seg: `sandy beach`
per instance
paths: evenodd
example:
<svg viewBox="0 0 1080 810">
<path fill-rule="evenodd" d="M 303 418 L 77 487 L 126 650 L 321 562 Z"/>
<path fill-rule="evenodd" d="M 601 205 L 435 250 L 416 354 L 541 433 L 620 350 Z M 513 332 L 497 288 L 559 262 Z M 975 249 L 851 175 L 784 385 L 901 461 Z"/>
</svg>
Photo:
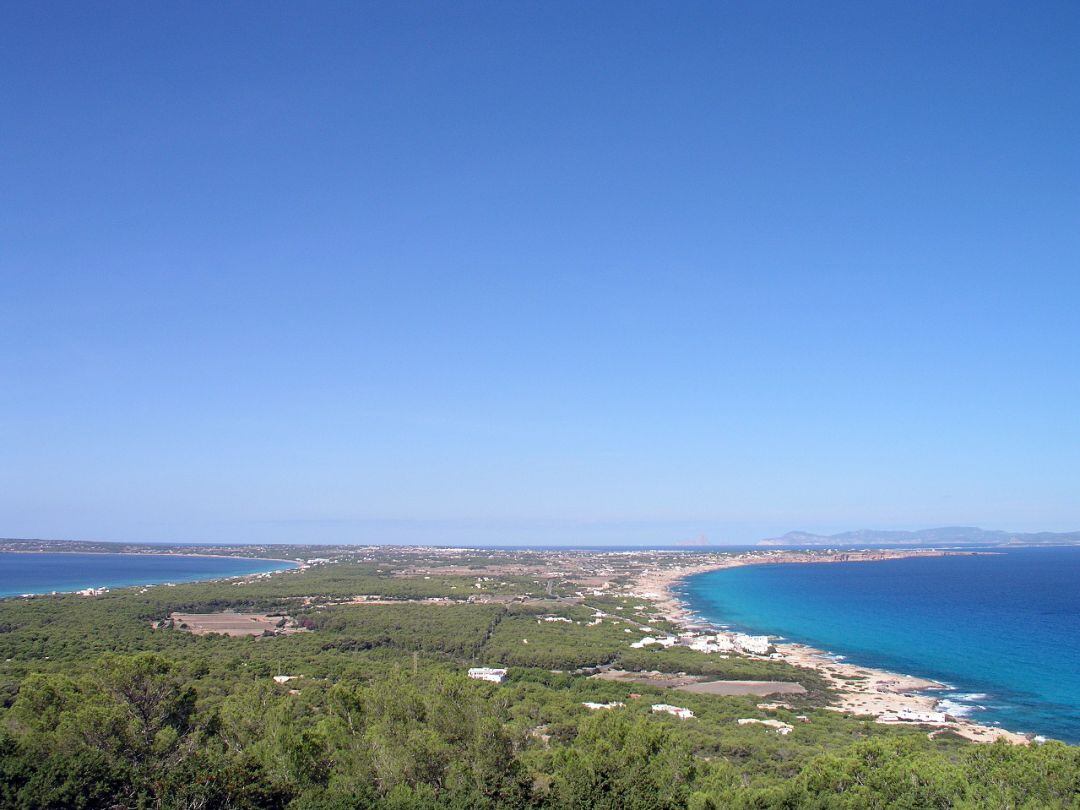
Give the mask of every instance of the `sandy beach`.
<svg viewBox="0 0 1080 810">
<path fill-rule="evenodd" d="M 902 722 L 881 718 L 903 712 L 939 712 L 939 699 L 926 692 L 948 688 L 943 684 L 920 678 L 857 665 L 838 660 L 824 651 L 796 643 L 781 643 L 774 646 L 783 660 L 795 666 L 814 670 L 822 675 L 836 692 L 837 699 L 830 709 L 851 715 L 873 717 L 879 722 Z M 669 568 L 644 572 L 635 582 L 633 591 L 635 596 L 653 601 L 667 620 L 682 627 L 701 626 L 704 622 L 691 612 L 671 588 L 676 583 L 694 574 L 756 564 L 867 562 L 923 556 L 941 556 L 955 552 L 932 550 L 875 550 L 839 553 L 828 557 L 796 551 L 775 551 L 767 554 L 755 553 L 735 556 L 715 563 Z M 949 731 L 975 742 L 991 742 L 1001 738 L 1018 745 L 1029 742 L 1029 737 L 996 727 L 978 724 L 960 717 L 947 716 L 947 722 L 914 724 L 933 728 L 932 734 Z"/>
</svg>

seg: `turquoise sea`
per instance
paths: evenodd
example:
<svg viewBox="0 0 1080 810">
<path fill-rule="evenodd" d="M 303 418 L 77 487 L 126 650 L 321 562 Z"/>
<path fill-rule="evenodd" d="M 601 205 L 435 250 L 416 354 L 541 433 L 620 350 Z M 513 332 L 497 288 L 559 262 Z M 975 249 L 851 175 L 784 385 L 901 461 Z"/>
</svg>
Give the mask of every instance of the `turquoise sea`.
<svg viewBox="0 0 1080 810">
<path fill-rule="evenodd" d="M 197 581 L 272 571 L 291 567 L 292 563 L 265 559 L 168 555 L 57 553 L 0 553 L 0 597 L 29 593 L 70 592 L 92 587 L 114 587 Z"/>
<path fill-rule="evenodd" d="M 782 637 L 821 648 L 856 663 L 934 679 L 950 685 L 949 691 L 934 693 L 947 701 L 947 709 L 983 723 L 1080 743 L 1080 548 L 1013 549 L 983 556 L 956 556 L 857 563 L 756 565 L 695 575 L 676 587 L 693 611 L 710 622 Z"/>
</svg>

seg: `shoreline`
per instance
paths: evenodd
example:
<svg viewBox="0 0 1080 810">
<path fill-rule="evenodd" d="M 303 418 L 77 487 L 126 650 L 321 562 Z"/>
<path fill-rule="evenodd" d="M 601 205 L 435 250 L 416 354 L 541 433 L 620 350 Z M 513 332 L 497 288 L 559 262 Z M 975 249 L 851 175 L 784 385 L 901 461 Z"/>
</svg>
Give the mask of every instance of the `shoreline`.
<svg viewBox="0 0 1080 810">
<path fill-rule="evenodd" d="M 99 587 L 108 591 L 132 588 L 147 588 L 183 584 L 188 584 L 231 580 L 254 576 L 271 575 L 290 570 L 301 570 L 306 566 L 303 562 L 278 558 L 250 557 L 216 554 L 192 554 L 137 552 L 66 551 L 24 551 L 4 550 L 0 554 L 58 554 L 116 556 L 140 556 L 162 558 L 185 557 L 283 563 L 291 567 L 280 567 L 269 570 L 235 574 L 227 574 L 191 579 L 169 580 L 111 585 L 106 584 Z M 62 590 L 58 588 L 46 591 L 9 593 L 0 595 L 0 600 L 57 596 L 77 595 L 84 589 Z M 86 588 L 97 588 L 100 586 L 91 585 Z"/>
<path fill-rule="evenodd" d="M 163 552 L 105 551 L 57 550 L 30 550 L 0 549 L 0 553 L 5 554 L 69 554 L 115 556 L 181 557 L 191 557 L 221 559 L 260 560 L 288 563 L 298 566 L 304 565 L 301 561 L 293 559 L 258 557 L 224 554 L 192 553 Z"/>
<path fill-rule="evenodd" d="M 851 663 L 831 653 L 797 642 L 783 642 L 774 645 L 782 660 L 794 666 L 815 671 L 823 676 L 835 693 L 836 699 L 829 709 L 850 715 L 872 717 L 876 722 L 900 725 L 934 726 L 931 736 L 948 730 L 973 742 L 989 743 L 1001 738 L 1013 744 L 1028 744 L 1032 736 L 978 723 L 951 715 L 945 723 L 917 723 L 883 720 L 883 716 L 905 711 L 921 713 L 939 711 L 940 698 L 922 692 L 947 689 L 948 685 L 927 679 Z M 824 557 L 818 552 L 811 554 L 801 551 L 773 551 L 767 560 L 752 553 L 739 555 L 723 561 L 645 572 L 633 583 L 635 596 L 651 600 L 658 608 L 664 619 L 681 628 L 706 626 L 718 630 L 716 623 L 699 617 L 673 588 L 693 575 L 752 565 L 807 563 L 871 562 L 918 557 L 933 557 L 970 554 L 974 552 L 914 549 L 840 552 Z"/>
</svg>

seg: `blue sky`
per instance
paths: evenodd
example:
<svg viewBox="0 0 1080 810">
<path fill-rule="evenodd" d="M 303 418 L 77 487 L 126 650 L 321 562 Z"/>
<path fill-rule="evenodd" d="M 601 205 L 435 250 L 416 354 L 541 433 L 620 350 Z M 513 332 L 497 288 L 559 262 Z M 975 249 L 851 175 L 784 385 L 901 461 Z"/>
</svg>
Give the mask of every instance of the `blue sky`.
<svg viewBox="0 0 1080 810">
<path fill-rule="evenodd" d="M 0 535 L 166 541 L 597 543 L 747 542 L 790 529 L 903 528 L 958 523 L 1013 529 L 1080 529 L 1080 7 L 1075 3 L 506 3 L 1 4 L 0 9 Z"/>
</svg>

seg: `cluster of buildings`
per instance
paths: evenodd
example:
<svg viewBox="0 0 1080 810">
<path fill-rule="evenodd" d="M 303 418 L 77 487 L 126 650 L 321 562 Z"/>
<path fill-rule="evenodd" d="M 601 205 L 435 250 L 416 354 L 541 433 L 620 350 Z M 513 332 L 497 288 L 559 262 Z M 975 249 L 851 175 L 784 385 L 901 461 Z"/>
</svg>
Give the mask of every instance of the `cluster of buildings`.
<svg viewBox="0 0 1080 810">
<path fill-rule="evenodd" d="M 681 646 L 705 653 L 739 652 L 762 656 L 769 655 L 773 649 L 768 636 L 738 633 L 699 634 L 687 633 L 677 636 L 669 636 L 659 637 L 647 636 L 631 644 L 632 648 L 640 649 L 649 646 L 656 645 L 667 648 Z"/>
</svg>

